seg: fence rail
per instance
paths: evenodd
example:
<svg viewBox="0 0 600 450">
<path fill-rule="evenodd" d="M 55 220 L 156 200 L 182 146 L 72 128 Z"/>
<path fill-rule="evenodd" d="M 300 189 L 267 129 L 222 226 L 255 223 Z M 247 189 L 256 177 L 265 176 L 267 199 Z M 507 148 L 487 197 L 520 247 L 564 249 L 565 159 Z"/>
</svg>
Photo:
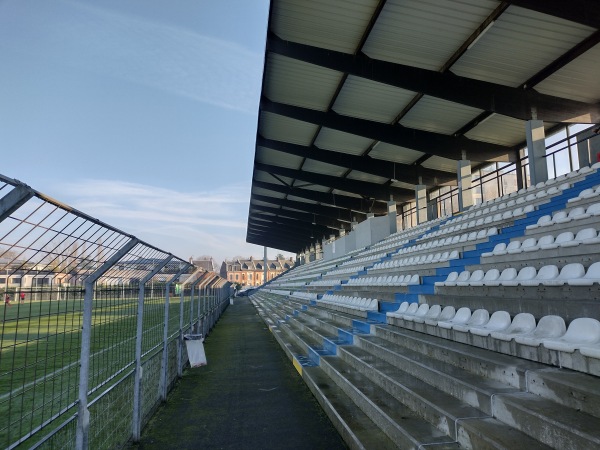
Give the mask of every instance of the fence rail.
<svg viewBox="0 0 600 450">
<path fill-rule="evenodd" d="M 187 360 L 183 339 L 185 333 L 206 333 L 214 324 L 228 303 L 230 284 L 215 274 L 198 270 L 189 263 L 51 198 L 18 181 L 0 175 L 0 291 L 3 301 L 0 350 L 0 448 L 115 448 L 131 438 L 137 439 L 143 426 L 182 372 Z"/>
</svg>

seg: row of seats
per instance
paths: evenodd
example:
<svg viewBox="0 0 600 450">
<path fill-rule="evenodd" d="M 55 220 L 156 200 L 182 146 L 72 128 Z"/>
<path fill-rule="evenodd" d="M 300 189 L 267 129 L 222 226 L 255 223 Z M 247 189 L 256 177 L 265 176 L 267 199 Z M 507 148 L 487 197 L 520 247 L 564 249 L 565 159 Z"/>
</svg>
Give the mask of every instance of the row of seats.
<svg viewBox="0 0 600 450">
<path fill-rule="evenodd" d="M 341 284 L 341 280 L 337 279 L 335 280 L 329 279 L 325 279 L 327 280 L 315 280 L 308 283 L 311 286 L 332 286 L 336 285 Z"/>
<path fill-rule="evenodd" d="M 485 239 L 498 234 L 498 230 L 495 226 L 488 229 L 484 229 L 447 237 L 447 238 L 434 240 L 401 249 L 398 253 L 399 254 L 409 253 L 452 245 Z M 452 233 L 449 229 L 447 233 Z"/>
<path fill-rule="evenodd" d="M 340 265 L 340 267 L 344 267 L 348 265 L 357 265 L 359 264 L 368 262 L 379 259 L 386 256 L 386 252 L 378 252 L 378 253 L 366 256 L 364 256 L 357 258 L 352 258 L 344 262 Z"/>
<path fill-rule="evenodd" d="M 514 268 L 506 268 L 501 272 L 497 269 L 491 269 L 486 272 L 480 269 L 471 272 L 466 270 L 459 273 L 455 271 L 450 273 L 445 281 L 437 281 L 434 286 L 541 286 L 561 286 L 565 285 L 576 286 L 590 286 L 600 283 L 600 262 L 594 262 L 586 271 L 584 266 L 580 263 L 565 264 L 560 271 L 556 265 L 548 265 L 541 267 L 538 271 L 535 267 L 527 266 L 518 271 Z"/>
<path fill-rule="evenodd" d="M 347 296 L 341 296 L 330 294 L 326 294 L 320 299 L 316 301 L 321 304 L 340 306 L 346 308 L 354 309 L 360 311 L 378 311 L 378 300 L 376 299 Z"/>
<path fill-rule="evenodd" d="M 486 214 L 482 212 L 482 217 L 457 225 L 453 225 L 446 227 L 442 227 L 434 232 L 424 237 L 425 238 L 435 237 L 446 234 L 450 232 L 455 232 L 493 224 L 514 219 L 519 218 L 534 210 L 533 205 L 528 205 L 528 206 L 511 209 L 502 213 L 499 212 L 494 214 L 490 213 Z"/>
<path fill-rule="evenodd" d="M 460 257 L 460 254 L 458 250 L 454 250 L 450 252 L 439 252 L 434 254 L 432 253 L 424 255 L 409 257 L 408 258 L 394 259 L 375 264 L 372 268 L 373 270 L 397 268 L 407 266 L 433 263 L 444 262 L 456 259 Z"/>
<path fill-rule="evenodd" d="M 581 191 L 578 196 L 572 198 L 567 201 L 567 204 L 571 203 L 575 203 L 584 200 L 586 200 L 600 196 L 600 185 L 599 185 L 592 188 L 588 188 Z"/>
<path fill-rule="evenodd" d="M 336 275 L 340 275 L 352 273 L 356 273 L 356 272 L 364 270 L 364 266 L 351 266 L 353 267 L 341 268 L 337 268 L 330 271 L 325 274 L 325 275 L 329 276 Z"/>
<path fill-rule="evenodd" d="M 317 298 L 317 294 L 316 294 L 305 292 L 296 291 L 291 294 L 291 296 L 299 299 L 308 300 L 316 300 Z M 286 292 L 286 293 L 282 295 L 289 295 L 289 292 Z"/>
<path fill-rule="evenodd" d="M 552 226 L 558 224 L 565 224 L 574 220 L 581 220 L 596 216 L 600 216 L 600 202 L 588 206 L 587 209 L 583 207 L 576 207 L 569 210 L 560 210 L 551 215 L 542 215 L 535 224 L 527 225 L 526 230 L 532 230 L 540 228 Z"/>
<path fill-rule="evenodd" d="M 596 244 L 600 243 L 600 234 L 593 228 L 586 228 L 581 230 L 575 235 L 570 231 L 561 233 L 555 237 L 552 235 L 545 235 L 538 239 L 534 237 L 524 239 L 523 241 L 519 240 L 511 241 L 508 245 L 505 243 L 498 243 L 491 252 L 485 252 L 480 255 L 484 258 L 494 256 L 500 256 L 508 254 L 517 254 L 525 252 L 533 252 L 543 250 L 555 249 L 559 247 L 575 247 L 582 244 Z"/>
<path fill-rule="evenodd" d="M 506 341 L 514 340 L 519 344 L 536 347 L 542 345 L 548 349 L 571 353 L 578 349 L 582 355 L 596 358 L 600 358 L 600 321 L 593 318 L 578 318 L 573 320 L 567 329 L 564 319 L 559 316 L 551 315 L 542 317 L 537 323 L 533 315 L 529 313 L 519 313 L 512 318 L 507 311 L 497 311 L 490 315 L 486 309 L 478 309 L 472 312 L 468 307 L 461 307 L 457 312 L 453 306 L 447 306 L 443 308 L 439 305 L 433 305 L 403 302 L 396 311 L 388 312 L 387 316 L 401 319 L 418 323 L 422 323 L 446 329 L 485 337 L 490 336 L 495 339 Z"/>
<path fill-rule="evenodd" d="M 398 275 L 388 276 L 352 278 L 353 279 L 348 280 L 347 285 L 352 286 L 399 286 L 420 285 L 420 277 L 417 273 L 412 275 L 408 274 L 406 275 Z"/>
</svg>

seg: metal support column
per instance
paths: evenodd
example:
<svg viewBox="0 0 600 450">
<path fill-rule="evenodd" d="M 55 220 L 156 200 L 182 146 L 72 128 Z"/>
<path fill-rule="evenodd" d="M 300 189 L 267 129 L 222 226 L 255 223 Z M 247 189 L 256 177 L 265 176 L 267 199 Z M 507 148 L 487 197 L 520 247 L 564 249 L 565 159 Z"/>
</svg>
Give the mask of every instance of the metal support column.
<svg viewBox="0 0 600 450">
<path fill-rule="evenodd" d="M 166 401 L 167 395 L 167 385 L 168 357 L 168 337 L 170 314 L 170 290 L 171 284 L 179 278 L 190 266 L 189 264 L 184 264 L 180 270 L 169 280 L 167 282 L 165 286 L 165 298 L 164 321 L 163 344 L 163 350 L 161 362 L 161 376 L 159 386 L 159 394 L 162 401 Z"/>
<path fill-rule="evenodd" d="M 133 248 L 139 243 L 138 239 L 132 238 L 99 268 L 93 273 L 86 278 L 82 322 L 81 348 L 80 357 L 79 390 L 79 400 L 76 436 L 76 449 L 83 450 L 89 448 L 89 414 L 87 397 L 89 381 L 89 374 L 91 335 L 94 287 L 95 282 Z"/>
<path fill-rule="evenodd" d="M 528 154 L 531 185 L 535 186 L 537 183 L 548 181 L 548 170 L 546 158 L 545 135 L 544 125 L 542 120 L 530 120 L 526 122 L 526 135 Z"/>
<path fill-rule="evenodd" d="M 427 196 L 426 185 L 419 184 L 415 186 L 416 215 L 417 226 L 418 225 L 427 221 Z"/>
<path fill-rule="evenodd" d="M 137 322 L 136 331 L 135 356 L 135 368 L 134 379 L 133 402 L 132 435 L 133 442 L 138 442 L 141 434 L 142 403 L 141 398 L 142 366 L 141 364 L 142 352 L 143 328 L 144 297 L 145 291 L 145 284 L 173 259 L 172 255 L 169 256 L 157 264 L 155 268 L 140 281 L 138 300 Z"/>
</svg>

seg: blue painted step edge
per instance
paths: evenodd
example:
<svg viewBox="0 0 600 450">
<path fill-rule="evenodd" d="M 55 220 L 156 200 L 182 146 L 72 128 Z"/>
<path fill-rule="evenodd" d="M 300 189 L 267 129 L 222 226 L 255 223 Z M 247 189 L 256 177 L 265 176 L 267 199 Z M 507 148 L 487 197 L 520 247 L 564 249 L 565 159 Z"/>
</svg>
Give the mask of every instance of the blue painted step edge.
<svg viewBox="0 0 600 450">
<path fill-rule="evenodd" d="M 354 319 L 353 321 L 352 319 L 352 327 L 362 333 L 369 334 L 370 334 L 371 331 L 370 326 L 371 325 L 366 322 Z"/>
<path fill-rule="evenodd" d="M 370 321 L 378 323 L 387 323 L 386 315 L 387 314 L 373 311 L 368 311 L 367 314 L 367 319 Z"/>
</svg>

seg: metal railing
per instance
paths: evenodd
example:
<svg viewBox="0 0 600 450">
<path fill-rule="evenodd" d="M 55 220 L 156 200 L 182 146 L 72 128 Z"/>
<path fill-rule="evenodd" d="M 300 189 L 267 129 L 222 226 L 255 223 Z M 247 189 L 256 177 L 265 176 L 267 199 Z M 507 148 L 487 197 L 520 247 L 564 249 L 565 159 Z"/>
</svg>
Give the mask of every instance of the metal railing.
<svg viewBox="0 0 600 450">
<path fill-rule="evenodd" d="M 142 427 L 181 374 L 187 361 L 182 337 L 187 333 L 207 334 L 228 303 L 230 284 L 214 273 L 196 271 L 193 265 L 32 189 L 23 183 L 0 175 L 0 292 L 3 302 L 0 344 L 0 448 L 116 448 L 131 438 L 138 439 Z"/>
</svg>

